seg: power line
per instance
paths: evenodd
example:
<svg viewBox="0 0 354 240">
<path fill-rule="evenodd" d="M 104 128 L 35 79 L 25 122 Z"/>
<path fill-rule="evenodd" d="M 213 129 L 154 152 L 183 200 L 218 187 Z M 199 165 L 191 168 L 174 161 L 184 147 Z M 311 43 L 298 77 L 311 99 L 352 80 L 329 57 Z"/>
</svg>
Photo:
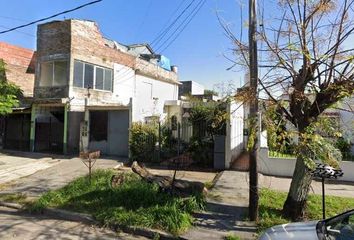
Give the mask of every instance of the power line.
<svg viewBox="0 0 354 240">
<path fill-rule="evenodd" d="M 170 35 L 155 51 L 159 50 L 160 49 L 174 36 L 174 38 L 165 46 L 161 52 L 167 49 L 180 35 L 194 18 L 206 2 L 206 0 L 200 0 L 194 8 L 186 17 L 177 27 Z M 128 75 L 129 74 L 129 70 L 127 68 L 126 70 L 122 72 L 122 77 L 124 77 Z M 148 65 L 149 64 L 144 64 L 146 65 L 141 69 L 144 70 Z M 190 5 L 189 5 L 182 11 L 184 12 Z M 190 4 L 196 1 L 194 0 L 190 3 Z M 180 13 L 179 18 L 181 15 Z M 181 30 L 178 32 L 176 31 Z M 177 33 L 176 35 L 174 34 Z M 186 22 L 187 20 L 187 24 Z"/>
<path fill-rule="evenodd" d="M 135 34 L 134 39 L 136 39 L 140 32 L 140 31 L 142 28 L 145 22 L 145 20 L 148 16 L 152 5 L 152 0 L 149 1 L 151 2 L 149 2 L 144 15 L 143 16 L 142 20 Z"/>
<path fill-rule="evenodd" d="M 165 29 L 162 33 L 151 42 L 151 46 L 156 41 L 155 45 L 157 45 L 161 40 L 172 28 L 184 14 L 191 6 L 196 0 L 192 0 L 183 10 L 169 26 L 165 28 Z"/>
<path fill-rule="evenodd" d="M 192 11 L 190 14 L 178 27 L 170 36 L 156 51 L 157 51 L 162 48 L 163 45 L 176 33 L 177 33 L 173 39 L 161 50 L 161 53 L 167 49 L 181 34 L 186 28 L 189 24 L 194 18 L 201 9 L 206 2 L 206 0 L 201 0 L 197 5 Z M 181 28 L 181 29 L 178 33 L 177 31 Z M 188 21 L 187 22 L 187 23 L 184 22 Z"/>
<path fill-rule="evenodd" d="M 184 1 L 181 1 L 177 8 L 173 11 L 174 13 L 175 14 L 171 14 L 170 18 L 166 22 L 165 24 L 157 34 L 157 36 L 158 36 L 164 32 L 164 29 L 166 29 L 168 25 L 179 10 L 186 1 L 187 0 L 182 0 Z M 156 38 L 150 43 L 152 44 L 156 39 Z"/>
<path fill-rule="evenodd" d="M 2 34 L 16 30 L 22 28 L 38 23 L 64 14 L 72 12 L 85 7 L 102 1 L 103 0 L 96 0 L 79 6 L 72 9 L 66 10 L 62 12 L 56 13 L 58 14 L 51 15 L 51 16 L 36 20 L 29 23 L 17 26 L 18 27 L 11 28 L 7 30 L 1 31 L 0 34 Z"/>
<path fill-rule="evenodd" d="M 165 41 L 158 47 L 156 46 L 166 35 L 184 14 L 193 4 L 196 0 L 192 0 L 165 30 L 162 29 L 162 32 L 153 40 L 150 45 L 156 40 L 158 40 L 156 43 L 155 47 L 157 47 L 157 50 L 162 48 L 167 42 L 169 40 L 174 36 L 175 36 L 172 40 L 163 50 L 167 49 L 179 36 L 194 17 L 199 11 L 201 7 L 205 4 L 206 0 L 200 0 L 194 8 L 184 19 L 179 25 Z M 129 73 L 129 69 L 126 69 L 121 73 L 121 77 L 125 77 L 130 74 Z M 176 12 L 181 7 L 186 0 L 183 0 L 179 6 L 178 6 Z M 149 64 L 145 64 L 145 66 L 141 69 L 145 69 L 148 65 Z M 189 20 L 184 26 L 183 24 L 189 19 Z M 174 34 L 180 29 L 181 29 L 176 35 Z M 166 26 L 169 23 L 167 22 Z"/>
</svg>

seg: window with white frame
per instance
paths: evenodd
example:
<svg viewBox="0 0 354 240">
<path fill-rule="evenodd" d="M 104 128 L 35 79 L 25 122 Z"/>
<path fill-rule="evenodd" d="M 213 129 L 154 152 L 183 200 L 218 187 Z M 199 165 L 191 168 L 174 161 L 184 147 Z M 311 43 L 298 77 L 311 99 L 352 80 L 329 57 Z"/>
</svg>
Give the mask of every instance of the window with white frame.
<svg viewBox="0 0 354 240">
<path fill-rule="evenodd" d="M 74 62 L 74 86 L 77 87 L 85 88 L 89 87 L 95 89 L 108 91 L 112 91 L 113 87 L 113 73 L 112 69 L 110 69 L 83 62 L 76 60 Z"/>
<path fill-rule="evenodd" d="M 49 87 L 54 86 L 63 86 L 67 85 L 68 81 L 68 73 L 67 75 L 68 67 L 68 62 L 66 61 L 51 61 L 49 62 L 42 62 L 40 66 L 40 79 L 39 86 Z"/>
</svg>

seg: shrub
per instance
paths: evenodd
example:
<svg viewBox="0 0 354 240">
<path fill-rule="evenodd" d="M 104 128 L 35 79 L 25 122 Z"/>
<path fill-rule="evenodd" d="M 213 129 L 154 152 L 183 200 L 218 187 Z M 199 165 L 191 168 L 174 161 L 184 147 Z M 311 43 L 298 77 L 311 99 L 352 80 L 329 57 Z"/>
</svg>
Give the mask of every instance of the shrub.
<svg viewBox="0 0 354 240">
<path fill-rule="evenodd" d="M 158 128 L 156 124 L 145 124 L 138 122 L 140 123 L 133 123 L 133 124 L 130 130 L 130 138 L 129 142 L 131 158 L 132 161 L 145 162 L 150 162 L 155 159 L 155 155 L 156 145 L 158 137 Z"/>
<path fill-rule="evenodd" d="M 213 162 L 213 153 L 214 143 L 213 139 L 206 137 L 202 138 L 196 137 L 192 137 L 190 141 L 189 150 L 194 161 L 204 166 L 212 166 Z"/>
<path fill-rule="evenodd" d="M 335 143 L 335 147 L 342 153 L 343 159 L 344 160 L 351 160 L 352 156 L 350 152 L 351 150 L 351 146 L 352 146 L 351 142 L 342 137 L 339 137 Z"/>
</svg>

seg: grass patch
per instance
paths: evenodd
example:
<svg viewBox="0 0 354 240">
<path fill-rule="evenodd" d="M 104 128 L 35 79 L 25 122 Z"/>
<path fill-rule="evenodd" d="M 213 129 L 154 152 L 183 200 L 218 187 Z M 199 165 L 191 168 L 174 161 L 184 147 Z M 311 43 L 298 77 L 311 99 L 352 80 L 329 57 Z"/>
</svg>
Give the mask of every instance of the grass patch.
<svg viewBox="0 0 354 240">
<path fill-rule="evenodd" d="M 233 235 L 229 235 L 224 238 L 226 240 L 240 240 L 242 239 L 238 236 L 231 234 Z"/>
<path fill-rule="evenodd" d="M 192 213 L 201 209 L 204 203 L 202 197 L 198 196 L 194 196 L 184 199 L 172 196 L 166 193 L 161 193 L 156 185 L 146 183 L 139 178 L 136 174 L 130 173 L 125 173 L 125 181 L 121 186 L 114 188 L 110 188 L 110 180 L 114 172 L 109 170 L 96 170 L 92 176 L 92 183 L 88 185 L 88 180 L 87 176 L 78 178 L 61 189 L 47 192 L 31 205 L 30 210 L 35 211 L 39 211 L 44 208 L 49 207 L 60 208 L 79 212 L 88 213 L 105 225 L 119 224 L 123 226 L 134 226 L 154 228 L 164 230 L 174 234 L 178 234 L 188 229 L 193 222 Z"/>
<path fill-rule="evenodd" d="M 258 231 L 262 232 L 266 229 L 273 226 L 289 222 L 291 221 L 282 217 L 281 212 L 282 208 L 287 196 L 287 192 L 280 192 L 268 189 L 261 189 L 260 193 L 259 208 L 259 214 Z M 336 215 L 343 212 L 354 208 L 354 199 L 350 198 L 331 196 L 326 196 L 326 217 L 328 218 Z M 322 196 L 318 195 L 310 194 L 307 201 L 306 218 L 309 220 L 318 220 L 322 219 Z"/>
</svg>

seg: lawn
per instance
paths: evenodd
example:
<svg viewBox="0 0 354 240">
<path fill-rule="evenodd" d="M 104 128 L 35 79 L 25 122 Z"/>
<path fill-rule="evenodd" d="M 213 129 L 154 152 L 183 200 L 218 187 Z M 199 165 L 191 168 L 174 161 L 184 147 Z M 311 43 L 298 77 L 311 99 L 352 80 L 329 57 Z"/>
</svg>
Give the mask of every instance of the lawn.
<svg viewBox="0 0 354 240">
<path fill-rule="evenodd" d="M 261 232 L 270 227 L 276 225 L 286 223 L 291 221 L 286 219 L 281 216 L 281 210 L 286 198 L 287 193 L 283 192 L 280 192 L 268 189 L 261 189 L 260 193 L 259 208 L 259 214 L 258 231 Z M 340 213 L 354 208 L 354 198 L 349 198 L 330 196 L 326 196 L 326 218 L 334 216 Z M 310 194 L 307 203 L 306 216 L 307 220 L 318 220 L 322 219 L 322 199 L 321 195 Z"/>
<path fill-rule="evenodd" d="M 126 175 L 124 183 L 116 188 L 111 188 L 110 184 L 110 180 L 114 172 L 110 170 L 98 170 L 93 173 L 91 185 L 89 184 L 87 176 L 78 178 L 64 187 L 58 190 L 48 192 L 43 195 L 29 207 L 31 211 L 39 211 L 44 208 L 51 207 L 86 213 L 90 214 L 104 225 L 109 226 L 117 224 L 121 226 L 129 226 L 154 228 L 167 231 L 173 234 L 178 234 L 184 232 L 192 225 L 193 221 L 192 213 L 202 209 L 204 204 L 202 197 L 198 196 L 194 196 L 184 199 L 160 192 L 158 186 L 144 182 L 136 174 L 130 173 L 120 173 Z"/>
</svg>

